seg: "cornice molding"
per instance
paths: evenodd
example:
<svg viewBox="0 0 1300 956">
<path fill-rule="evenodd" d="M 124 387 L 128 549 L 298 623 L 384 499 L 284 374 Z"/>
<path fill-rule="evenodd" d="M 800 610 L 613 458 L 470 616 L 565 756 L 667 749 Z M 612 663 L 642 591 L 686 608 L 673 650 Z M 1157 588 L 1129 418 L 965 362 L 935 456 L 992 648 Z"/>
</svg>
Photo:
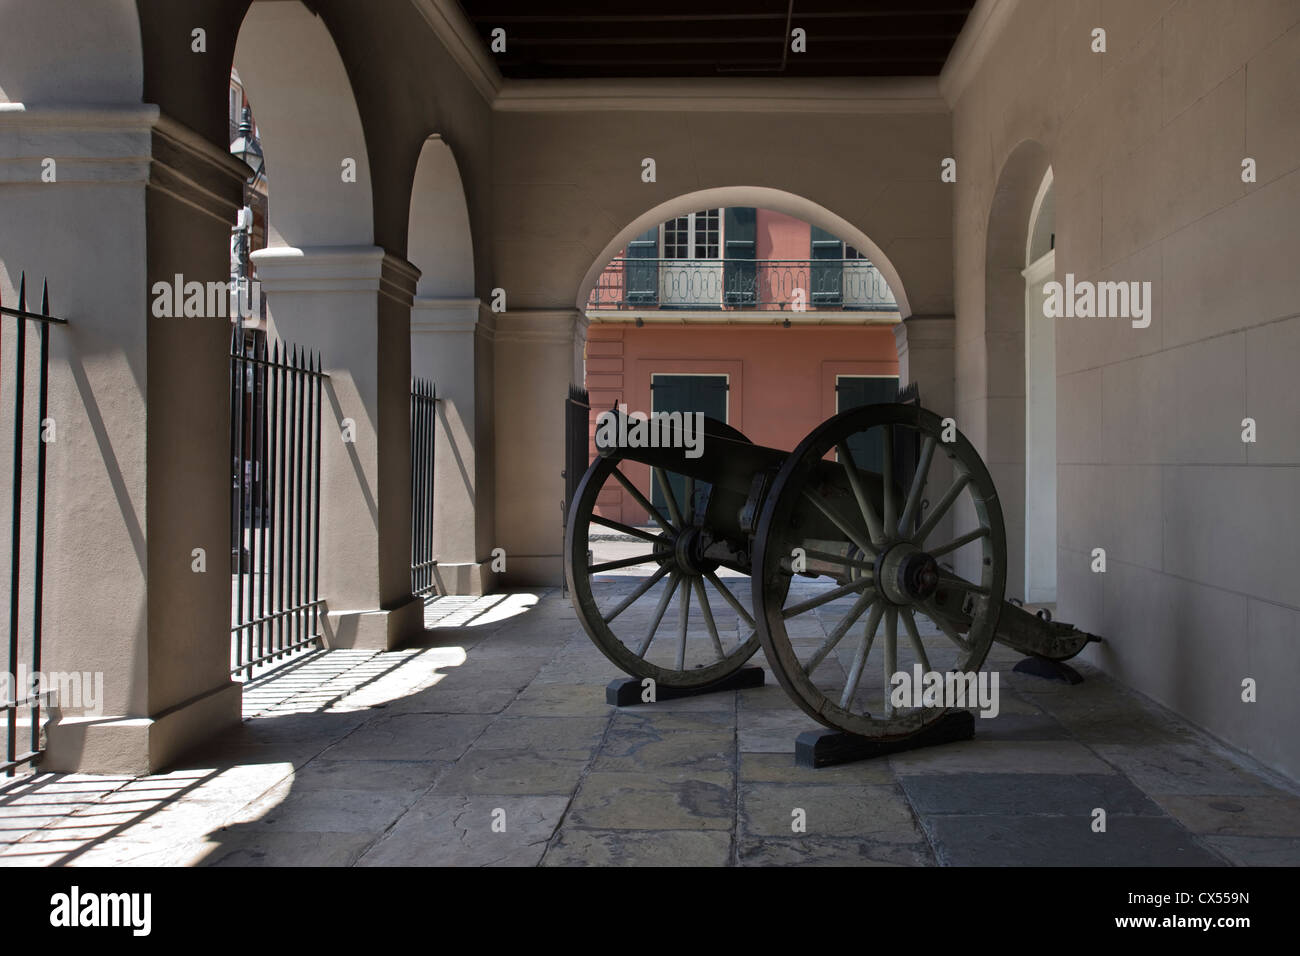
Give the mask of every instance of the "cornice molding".
<svg viewBox="0 0 1300 956">
<path fill-rule="evenodd" d="M 539 309 L 499 313 L 495 318 L 494 338 L 498 341 L 507 341 L 570 344 L 576 339 L 584 339 L 588 322 L 585 316 L 576 310 L 543 310 Z"/>
<path fill-rule="evenodd" d="M 910 317 L 899 324 L 895 329 L 895 336 L 898 341 L 906 341 L 909 347 L 928 348 L 953 348 L 955 340 L 956 324 L 955 317 L 950 315 L 919 315 Z"/>
<path fill-rule="evenodd" d="M 480 38 L 456 0 L 410 0 L 414 6 L 487 103 L 491 105 L 496 99 L 504 81 L 495 63 L 484 49 Z"/>
<path fill-rule="evenodd" d="M 251 254 L 262 289 L 267 293 L 284 292 L 320 294 L 345 293 L 379 293 L 405 306 L 411 306 L 420 271 L 408 262 L 376 246 L 291 247 L 277 246 L 255 251 Z"/>
<path fill-rule="evenodd" d="M 1001 35 L 1020 0 L 977 0 L 938 77 L 938 90 L 948 108 L 953 108 Z"/>
<path fill-rule="evenodd" d="M 416 296 L 412 303 L 411 328 L 412 333 L 472 333 L 477 329 L 479 322 L 480 302 L 479 298 L 446 298 L 427 296 Z"/>
</svg>

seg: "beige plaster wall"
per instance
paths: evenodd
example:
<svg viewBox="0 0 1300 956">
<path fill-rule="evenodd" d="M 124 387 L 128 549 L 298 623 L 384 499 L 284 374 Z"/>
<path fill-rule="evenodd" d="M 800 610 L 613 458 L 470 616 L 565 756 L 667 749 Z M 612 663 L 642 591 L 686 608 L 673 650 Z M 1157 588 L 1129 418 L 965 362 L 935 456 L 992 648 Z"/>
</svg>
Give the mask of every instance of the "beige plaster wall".
<svg viewBox="0 0 1300 956">
<path fill-rule="evenodd" d="M 1042 144 L 1055 172 L 1058 277 L 1152 281 L 1156 307 L 1150 328 L 1136 329 L 1123 319 L 1061 319 L 1057 324 L 1059 616 L 1107 637 L 1088 657 L 1126 682 L 1293 777 L 1300 774 L 1300 698 L 1293 691 L 1300 664 L 1300 395 L 1292 384 L 1300 359 L 1300 231 L 1300 109 L 1300 2 L 1277 0 L 1056 0 L 1017 3 L 982 65 L 954 103 L 953 136 L 959 170 L 954 213 L 958 423 L 988 451 L 1010 427 L 990 394 L 998 363 L 1005 360 L 985 267 L 994 190 L 1008 157 L 1026 139 Z M 1244 445 L 1241 421 L 1249 415 L 1258 421 L 1259 441 Z M 1107 572 L 1090 571 L 1092 548 L 1106 548 Z M 1091 30 L 1107 30 L 1107 53 L 1091 52 Z M 1258 681 L 1258 703 L 1241 702 L 1244 678 Z M 1258 182 L 1242 183 L 1244 157 L 1258 162 Z"/>
</svg>

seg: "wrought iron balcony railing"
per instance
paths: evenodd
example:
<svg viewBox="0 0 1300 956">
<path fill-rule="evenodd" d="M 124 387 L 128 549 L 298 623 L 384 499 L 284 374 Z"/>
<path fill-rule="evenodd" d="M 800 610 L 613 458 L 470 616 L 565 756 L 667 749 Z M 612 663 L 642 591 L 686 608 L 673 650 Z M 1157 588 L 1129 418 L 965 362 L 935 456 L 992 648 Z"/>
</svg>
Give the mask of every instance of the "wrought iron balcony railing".
<svg viewBox="0 0 1300 956">
<path fill-rule="evenodd" d="M 877 269 L 866 259 L 807 259 L 801 260 L 620 258 L 612 259 L 600 276 L 589 301 L 588 309 L 617 311 L 670 310 L 787 311 L 796 310 L 836 310 L 893 311 L 898 308 L 894 295 Z"/>
</svg>

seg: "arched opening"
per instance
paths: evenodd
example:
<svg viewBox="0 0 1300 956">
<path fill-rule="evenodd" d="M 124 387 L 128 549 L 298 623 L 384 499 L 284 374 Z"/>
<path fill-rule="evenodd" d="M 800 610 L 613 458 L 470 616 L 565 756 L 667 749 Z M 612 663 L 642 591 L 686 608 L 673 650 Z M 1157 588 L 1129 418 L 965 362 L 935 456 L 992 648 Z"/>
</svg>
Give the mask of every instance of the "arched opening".
<svg viewBox="0 0 1300 956">
<path fill-rule="evenodd" d="M 1025 270 L 1025 366 L 1026 388 L 1025 417 L 1025 601 L 1033 603 L 1056 603 L 1057 482 L 1056 465 L 1056 363 L 1055 322 L 1043 316 L 1043 286 L 1055 276 L 1055 229 L 1053 177 L 1050 167 L 1040 186 L 1029 221 Z"/>
<path fill-rule="evenodd" d="M 433 406 L 432 475 L 423 474 L 416 490 L 416 545 L 424 561 L 436 560 L 431 582 L 440 594 L 479 594 L 489 587 L 480 559 L 489 551 L 492 522 L 489 473 L 492 382 L 492 355 L 489 346 L 480 340 L 470 219 L 461 176 L 453 151 L 440 135 L 433 134 L 423 143 L 412 183 L 408 230 L 408 260 L 421 271 L 411 312 L 411 374 L 432 384 L 439 401 Z"/>
<path fill-rule="evenodd" d="M 449 299 L 473 297 L 474 291 L 474 267 L 471 228 L 462 179 L 452 150 L 440 135 L 433 134 L 422 145 L 412 185 L 408 233 L 408 260 L 422 272 L 417 288 L 417 297 Z"/>
<path fill-rule="evenodd" d="M 758 444 L 792 450 L 816 426 L 834 414 L 861 405 L 895 401 L 899 394 L 898 348 L 894 332 L 906 303 L 896 271 L 869 237 L 838 216 L 796 196 L 775 190 L 735 188 L 693 193 L 651 210 L 620 231 L 586 276 L 582 304 L 588 322 L 584 380 L 593 413 L 617 405 L 645 414 L 700 413 L 738 430 Z M 601 514 L 640 527 L 648 518 L 633 494 L 612 487 L 597 506 Z M 626 474 L 650 502 L 661 507 L 666 491 L 651 480 L 649 468 L 629 462 Z M 857 449 L 864 462 L 880 458 L 869 449 Z"/>
<path fill-rule="evenodd" d="M 878 270 L 893 296 L 899 317 L 905 319 L 911 314 L 911 307 L 901 277 L 894 265 L 876 243 L 853 224 L 816 203 L 792 193 L 767 187 L 735 186 L 703 190 L 681 196 L 650 209 L 619 231 L 596 257 L 579 287 L 575 302 L 577 309 L 586 310 L 591 294 L 608 262 L 638 236 L 650 229 L 676 217 L 702 210 L 730 207 L 767 209 L 801 220 L 832 234 L 862 253 Z"/>
<path fill-rule="evenodd" d="M 269 247 L 368 246 L 374 241 L 370 168 L 362 124 L 345 68 L 326 25 L 298 0 L 252 4 L 241 26 L 233 63 L 253 106 L 269 164 L 277 179 L 270 206 Z"/>
<path fill-rule="evenodd" d="M 1051 366 L 1043 356 L 1055 346 L 1043 341 L 1052 331 L 1044 328 L 1040 294 L 1031 306 L 1027 283 L 1040 273 L 1027 269 L 1027 256 L 1036 254 L 1037 269 L 1047 268 L 1042 246 L 1050 247 L 1054 231 L 1047 152 L 1040 143 L 1027 139 L 1014 148 L 1003 165 L 991 204 L 985 247 L 984 347 L 986 354 L 983 386 L 972 405 L 982 411 L 982 420 L 958 424 L 980 447 L 980 431 L 985 432 L 981 452 L 998 489 L 1006 527 L 1008 559 L 1007 596 L 1027 598 L 1027 570 L 1033 541 L 1033 560 L 1056 566 L 1055 548 L 1044 556 L 1047 540 L 1055 538 L 1055 469 L 1054 352 Z M 1036 599 L 1044 600 L 1042 568 L 1035 567 Z M 957 566 L 958 573 L 971 574 L 973 569 Z M 1035 505 L 1026 507 L 1032 493 Z M 1034 386 L 1031 394 L 1030 360 Z M 1032 440 L 1033 462 L 1028 456 Z"/>
<path fill-rule="evenodd" d="M 411 598 L 410 541 L 409 299 L 417 276 L 407 265 L 375 246 L 371 171 L 363 124 L 346 68 L 326 22 L 298 0 L 252 4 L 240 26 L 232 63 L 255 116 L 267 173 L 266 247 L 251 253 L 251 266 L 269 310 L 264 342 L 236 333 L 231 386 L 247 393 L 241 425 L 238 400 L 232 400 L 232 445 L 240 487 L 250 486 L 253 508 L 234 503 L 233 631 L 261 641 L 268 615 L 293 621 L 294 647 L 322 640 L 328 647 L 385 647 L 418 625 L 419 607 Z M 284 559 L 276 549 L 277 535 L 292 560 L 288 586 L 263 599 Z M 245 660 L 263 656 L 263 645 L 247 641 Z M 258 354 L 266 345 L 285 349 L 279 358 Z M 266 490 L 254 487 L 258 473 L 269 476 Z"/>
</svg>

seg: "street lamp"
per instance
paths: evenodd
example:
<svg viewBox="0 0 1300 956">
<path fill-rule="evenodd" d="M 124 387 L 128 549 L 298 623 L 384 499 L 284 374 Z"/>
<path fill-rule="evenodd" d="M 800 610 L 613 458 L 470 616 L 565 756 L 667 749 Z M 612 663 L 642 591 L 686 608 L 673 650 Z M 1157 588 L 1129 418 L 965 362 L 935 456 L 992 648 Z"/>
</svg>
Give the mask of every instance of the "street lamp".
<svg viewBox="0 0 1300 956">
<path fill-rule="evenodd" d="M 256 188 L 257 181 L 263 175 L 265 167 L 264 155 L 258 139 L 254 136 L 250 108 L 244 106 L 235 141 L 230 145 L 230 152 L 250 169 L 253 174 L 245 182 L 245 201 L 233 230 L 232 255 L 232 278 L 236 284 L 235 288 L 242 291 L 250 279 L 249 257 L 252 241 L 253 213 L 248 201 L 249 193 Z M 236 324 L 242 349 L 243 311 L 242 307 L 236 309 Z"/>
<path fill-rule="evenodd" d="M 236 140 L 231 144 L 230 152 L 252 169 L 252 175 L 247 181 L 250 186 L 254 185 L 264 170 L 264 157 L 260 144 L 252 131 L 251 110 L 244 106 Z"/>
</svg>

